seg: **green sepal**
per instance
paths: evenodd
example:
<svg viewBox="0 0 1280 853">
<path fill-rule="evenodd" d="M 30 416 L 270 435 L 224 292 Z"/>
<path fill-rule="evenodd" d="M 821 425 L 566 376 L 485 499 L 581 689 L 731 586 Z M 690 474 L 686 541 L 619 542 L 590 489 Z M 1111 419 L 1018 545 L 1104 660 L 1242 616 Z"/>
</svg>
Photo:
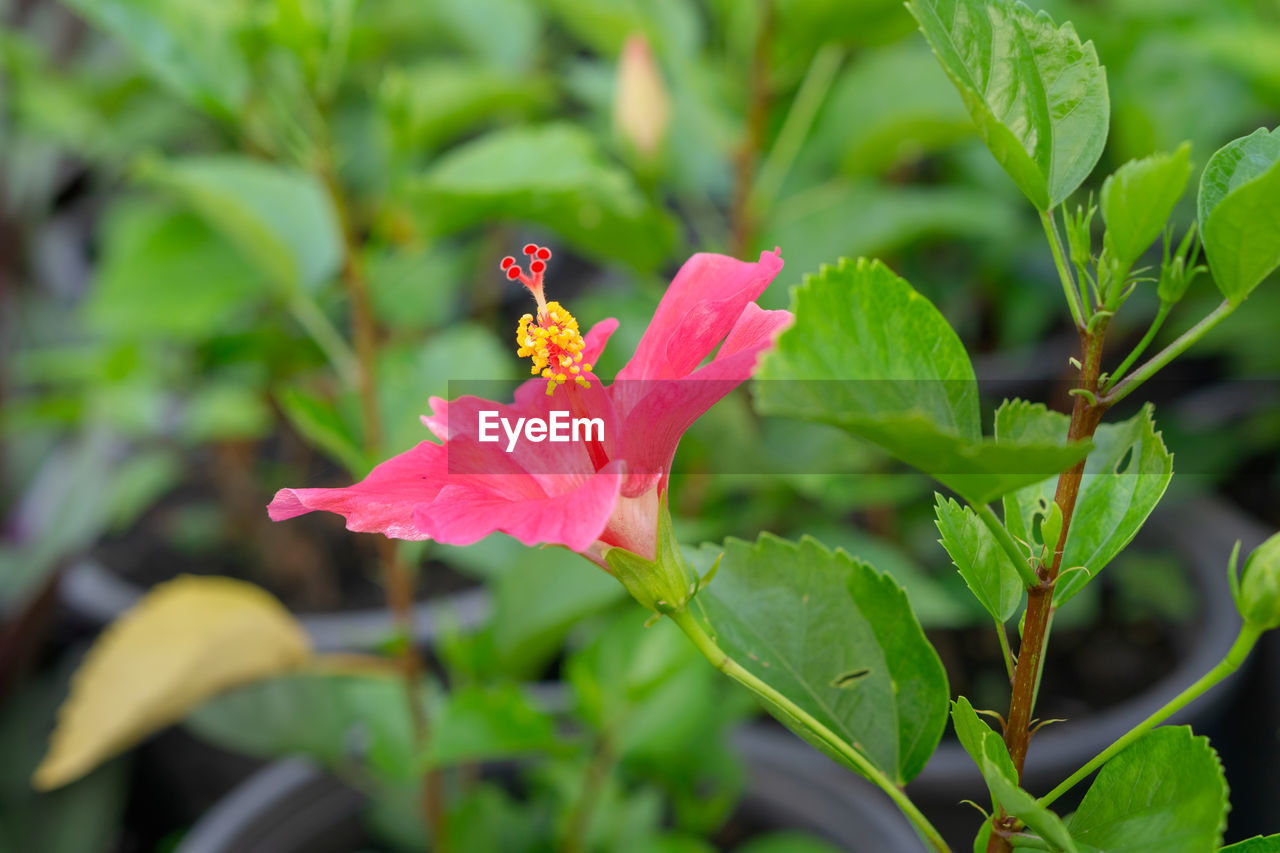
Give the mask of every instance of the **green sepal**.
<svg viewBox="0 0 1280 853">
<path fill-rule="evenodd" d="M 673 531 L 669 509 L 665 497 L 660 503 L 657 537 L 656 557 L 652 561 L 617 546 L 605 552 L 604 558 L 610 570 L 619 581 L 640 604 L 656 613 L 669 614 L 682 609 L 702 585 L 709 582 L 718 566 L 718 561 L 700 581 L 684 559 Z"/>
</svg>

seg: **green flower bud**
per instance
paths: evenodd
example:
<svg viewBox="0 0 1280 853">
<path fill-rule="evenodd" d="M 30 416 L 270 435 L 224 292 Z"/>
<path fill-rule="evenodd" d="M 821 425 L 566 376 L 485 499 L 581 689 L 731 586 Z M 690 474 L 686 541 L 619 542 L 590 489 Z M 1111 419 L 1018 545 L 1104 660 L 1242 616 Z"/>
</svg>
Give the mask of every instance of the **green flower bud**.
<svg viewBox="0 0 1280 853">
<path fill-rule="evenodd" d="M 1238 608 L 1245 622 L 1265 630 L 1280 627 L 1280 533 L 1277 533 L 1255 549 L 1246 561 L 1236 598 Z"/>
</svg>

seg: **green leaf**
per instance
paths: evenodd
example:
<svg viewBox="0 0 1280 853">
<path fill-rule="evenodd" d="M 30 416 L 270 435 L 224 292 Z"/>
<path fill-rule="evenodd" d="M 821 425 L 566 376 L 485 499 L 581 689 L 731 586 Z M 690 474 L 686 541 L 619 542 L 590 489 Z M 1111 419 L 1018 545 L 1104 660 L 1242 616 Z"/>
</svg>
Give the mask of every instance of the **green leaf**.
<svg viewBox="0 0 1280 853">
<path fill-rule="evenodd" d="M 95 26 L 119 40 L 156 80 L 184 99 L 208 111 L 230 118 L 238 113 L 249 92 L 251 77 L 237 40 L 243 22 L 236 17 L 244 7 L 236 3 L 193 3 L 182 0 L 69 0 L 68 4 Z"/>
<path fill-rule="evenodd" d="M 877 444 L 896 457 L 924 471 L 975 504 L 986 503 L 1008 491 L 1034 483 L 1071 466 L 1088 452 L 1089 444 L 1066 445 L 1061 441 L 1020 443 L 984 441 L 980 431 L 977 386 L 971 364 L 957 336 L 934 306 L 879 261 L 842 261 L 808 277 L 792 296 L 796 322 L 782 336 L 759 370 L 756 384 L 756 403 L 762 412 L 831 423 Z"/>
<path fill-rule="evenodd" d="M 471 685 L 454 688 L 432 719 L 432 734 L 425 758 L 426 766 L 436 767 L 498 759 L 553 750 L 559 746 L 552 717 L 534 708 L 525 694 L 514 685 L 482 686 Z"/>
<path fill-rule="evenodd" d="M 972 135 L 973 125 L 962 105 L 956 99 L 949 82 L 923 44 L 911 39 L 860 52 L 836 81 L 814 129 L 811 147 L 838 157 L 842 173 L 849 175 L 880 175 L 899 162 L 921 156 Z M 896 80 L 901 85 L 885 86 L 883 80 Z M 794 250 L 784 243 L 790 259 Z M 849 116 L 858 116 L 857 122 L 849 122 Z"/>
<path fill-rule="evenodd" d="M 255 683 L 213 699 L 190 715 L 186 722 L 197 734 L 225 747 L 267 759 L 302 753 L 338 773 L 366 766 L 390 782 L 416 778 L 425 763 L 436 766 L 509 757 L 556 748 L 558 743 L 551 718 L 534 709 L 524 693 L 512 685 L 489 687 L 468 686 L 455 689 L 432 707 L 433 735 L 423 759 L 416 760 L 403 680 L 390 668 L 375 660 L 371 663 L 320 662 L 310 671 Z"/>
<path fill-rule="evenodd" d="M 997 622 L 1004 623 L 1016 613 L 1022 598 L 1023 584 L 1017 570 L 992 533 L 973 510 L 937 494 L 935 506 L 936 525 L 942 537 L 941 542 L 968 586 L 978 600 Z"/>
<path fill-rule="evenodd" d="M 339 410 L 332 402 L 299 388 L 286 387 L 277 394 L 277 401 L 291 424 L 307 441 L 310 445 L 320 450 L 342 465 L 354 477 L 362 476 L 370 469 L 371 464 L 360 445 L 356 428 L 343 418 Z"/>
<path fill-rule="evenodd" d="M 1128 270 L 1163 231 L 1167 221 L 1184 190 L 1190 174 L 1190 143 L 1185 143 L 1171 154 L 1156 154 L 1126 163 L 1104 181 L 1101 192 L 1100 209 L 1106 225 L 1105 244 L 1122 269 Z"/>
<path fill-rule="evenodd" d="M 311 289 L 334 276 L 342 259 L 343 243 L 336 214 L 328 194 L 316 176 L 299 170 L 236 156 L 221 155 L 148 162 L 142 170 L 143 178 L 173 192 L 238 247 L 243 254 L 287 294 L 299 288 Z"/>
<path fill-rule="evenodd" d="M 410 189 L 424 220 L 436 234 L 450 233 L 481 223 L 502 220 L 535 222 L 553 229 L 581 251 L 599 259 L 624 261 L 640 268 L 652 268 L 666 259 L 675 242 L 675 228 L 668 217 L 648 202 L 625 171 L 607 161 L 588 133 L 571 125 L 557 124 L 497 131 L 453 149 Z"/>
<path fill-rule="evenodd" d="M 111 207 L 102 234 L 102 254 L 85 309 L 90 327 L 114 338 L 200 340 L 228 330 L 233 321 L 261 299 L 260 277 L 235 249 L 197 217 L 189 213 L 172 211 L 154 204 L 129 201 Z"/>
<path fill-rule="evenodd" d="M 582 619 L 620 601 L 626 594 L 622 586 L 611 576 L 564 549 L 530 549 L 520 546 L 510 570 L 503 572 L 492 585 L 494 598 L 493 639 L 498 661 L 504 673 L 533 678 L 559 652 L 570 629 Z"/>
<path fill-rule="evenodd" d="M 384 80 L 380 94 L 384 111 L 397 135 L 399 145 L 407 150 L 429 150 L 488 120 L 527 117 L 549 100 L 550 90 L 546 81 L 536 76 L 508 72 L 478 64 L 465 64 L 452 60 L 438 60 L 404 69 L 393 69 Z"/>
<path fill-rule="evenodd" d="M 951 717 L 958 740 L 986 777 L 988 766 L 998 775 L 1012 781 L 1017 779 L 1018 774 L 1002 738 L 985 723 L 980 720 L 967 698 L 960 696 L 952 704 Z M 993 805 L 1000 803 L 995 787 L 987 782 Z"/>
<path fill-rule="evenodd" d="M 1150 404 L 1132 418 L 1120 423 L 1099 425 L 1094 438 L 1095 447 L 1086 464 L 1061 563 L 1060 579 L 1055 590 L 1055 603 L 1061 605 L 1083 587 L 1131 541 L 1160 500 L 1172 478 L 1172 458 L 1155 427 Z M 1004 403 L 995 415 L 997 437 L 1009 436 L 1017 441 L 1038 441 L 1066 435 L 1070 419 L 1066 415 L 1048 410 L 1044 405 L 1015 400 Z M 1035 544 L 1034 519 L 1054 499 L 1057 477 L 1004 496 L 1004 521 L 1013 538 Z M 1082 566 L 1084 571 L 1064 572 Z"/>
<path fill-rule="evenodd" d="M 982 772 L 1000 805 L 1010 814 L 1016 817 L 1051 844 L 1053 849 L 1070 853 L 1077 853 L 1078 848 L 1063 821 L 1054 813 L 1037 802 L 1036 798 L 1018 786 L 1014 780 L 1006 775 L 1004 766 L 985 756 L 982 762 Z"/>
<path fill-rule="evenodd" d="M 1262 280 L 1280 265 L 1280 127 L 1270 132 L 1261 127 L 1251 135 L 1237 139 L 1218 150 L 1210 159 L 1201 177 L 1198 205 L 1199 221 L 1211 270 L 1221 292 L 1233 305 L 1242 302 Z"/>
<path fill-rule="evenodd" d="M 964 187 L 943 185 L 896 185 L 864 179 L 848 181 L 836 179 L 802 192 L 785 195 L 764 214 L 763 232 L 784 249 L 788 266 L 799 270 L 814 270 L 836 257 L 883 256 L 935 238 L 958 238 L 968 241 L 999 242 L 1020 227 L 1018 207 L 999 195 Z M 770 289 L 764 293 L 764 300 L 780 298 L 785 291 Z M 847 122 L 847 113 L 840 118 Z"/>
<path fill-rule="evenodd" d="M 1280 834 L 1265 837 L 1259 836 L 1225 847 L 1221 848 L 1220 853 L 1280 853 Z"/>
<path fill-rule="evenodd" d="M 1092 42 L 1081 42 L 1070 22 L 1058 28 L 1046 12 L 1036 13 L 1022 3 L 1006 0 L 909 0 L 908 6 L 943 67 L 950 76 L 992 154 L 1032 203 L 1040 210 L 1049 210 L 1065 200 L 1088 176 L 1103 150 L 1109 126 L 1109 99 L 1104 68 L 1100 65 Z"/>
<path fill-rule="evenodd" d="M 412 732 L 403 681 L 388 669 L 369 666 L 360 671 L 308 672 L 260 681 L 216 697 L 187 716 L 186 724 L 202 737 L 230 750 L 269 759 L 298 754 L 310 757 L 327 768 L 339 772 L 352 766 L 367 766 L 391 780 L 407 780 L 416 776 Z"/>
<path fill-rule="evenodd" d="M 891 578 L 839 551 L 830 551 L 810 537 L 795 544 L 764 533 L 754 544 L 728 539 L 714 581 L 694 598 L 691 608 L 724 651 L 844 739 L 895 782 L 904 783 L 918 774 L 936 747 L 945 724 L 948 688 L 944 669 L 911 610 L 904 592 Z M 792 724 L 785 711 L 775 708 L 774 713 L 803 737 L 808 737 L 806 727 Z M 705 545 L 700 558 L 709 564 L 720 549 Z"/>
<path fill-rule="evenodd" d="M 1037 803 L 1036 799 L 1018 786 L 1018 773 L 1002 738 L 988 726 L 980 720 L 967 699 L 960 696 L 952 705 L 952 720 L 958 738 L 968 754 L 974 759 L 987 784 L 994 806 L 999 806 L 1020 820 L 1059 850 L 1075 853 L 1076 848 L 1065 826 L 1055 813 Z"/>
<path fill-rule="evenodd" d="M 1067 825 L 1082 851 L 1105 851 L 1109 853 L 1199 853 L 1216 849 L 1220 843 L 1228 809 L 1226 781 L 1217 756 L 1205 737 L 1194 737 L 1189 726 L 1165 726 L 1149 732 L 1105 764 Z"/>
</svg>

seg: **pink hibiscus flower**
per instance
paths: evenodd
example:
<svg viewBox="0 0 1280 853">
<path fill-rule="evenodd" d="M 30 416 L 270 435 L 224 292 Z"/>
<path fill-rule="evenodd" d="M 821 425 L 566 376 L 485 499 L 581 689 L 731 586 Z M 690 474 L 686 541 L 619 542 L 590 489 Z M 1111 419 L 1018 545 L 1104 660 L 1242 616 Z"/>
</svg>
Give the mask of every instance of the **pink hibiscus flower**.
<svg viewBox="0 0 1280 853">
<path fill-rule="evenodd" d="M 605 566 L 604 552 L 618 546 L 650 560 L 655 556 L 658 519 L 674 454 L 684 431 L 716 402 L 751 375 L 759 358 L 792 319 L 788 311 L 766 311 L 754 303 L 784 265 L 778 251 L 763 253 L 755 264 L 716 254 L 697 254 L 684 263 L 661 301 L 631 360 L 607 387 L 590 371 L 619 323 L 607 318 L 581 336 L 576 320 L 557 303 L 544 301 L 543 276 L 550 251 L 529 245 L 529 275 L 511 257 L 502 261 L 509 278 L 523 282 L 538 302 L 537 315 L 524 315 L 516 335 L 520 355 L 532 357 L 534 377 L 516 389 L 513 403 L 505 405 L 471 396 L 449 401 L 431 398 L 432 413 L 421 419 L 441 443 L 428 441 L 375 467 L 363 481 L 346 488 L 281 489 L 268 507 L 271 519 L 279 521 L 319 509 L 342 514 L 350 531 L 383 533 L 387 537 L 467 545 L 499 530 L 526 544 L 561 544 Z M 519 424 L 554 423 L 556 416 L 584 424 L 569 440 L 543 440 L 532 426 L 522 432 Z"/>
</svg>

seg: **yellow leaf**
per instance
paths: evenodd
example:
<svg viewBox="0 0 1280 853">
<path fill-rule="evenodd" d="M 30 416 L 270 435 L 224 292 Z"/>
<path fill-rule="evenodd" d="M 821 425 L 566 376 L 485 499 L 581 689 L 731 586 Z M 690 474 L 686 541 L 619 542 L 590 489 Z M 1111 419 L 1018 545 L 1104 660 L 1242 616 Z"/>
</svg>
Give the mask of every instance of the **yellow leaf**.
<svg viewBox="0 0 1280 853">
<path fill-rule="evenodd" d="M 309 640 L 301 627 L 278 601 L 256 585 L 227 578 L 183 576 L 157 586 L 98 639 L 74 677 L 69 696 L 61 708 L 48 753 L 32 778 L 36 789 L 49 790 L 79 778 L 101 762 L 133 746 L 147 736 L 179 720 L 207 699 L 229 688 L 297 668 L 310 658 Z"/>
</svg>

